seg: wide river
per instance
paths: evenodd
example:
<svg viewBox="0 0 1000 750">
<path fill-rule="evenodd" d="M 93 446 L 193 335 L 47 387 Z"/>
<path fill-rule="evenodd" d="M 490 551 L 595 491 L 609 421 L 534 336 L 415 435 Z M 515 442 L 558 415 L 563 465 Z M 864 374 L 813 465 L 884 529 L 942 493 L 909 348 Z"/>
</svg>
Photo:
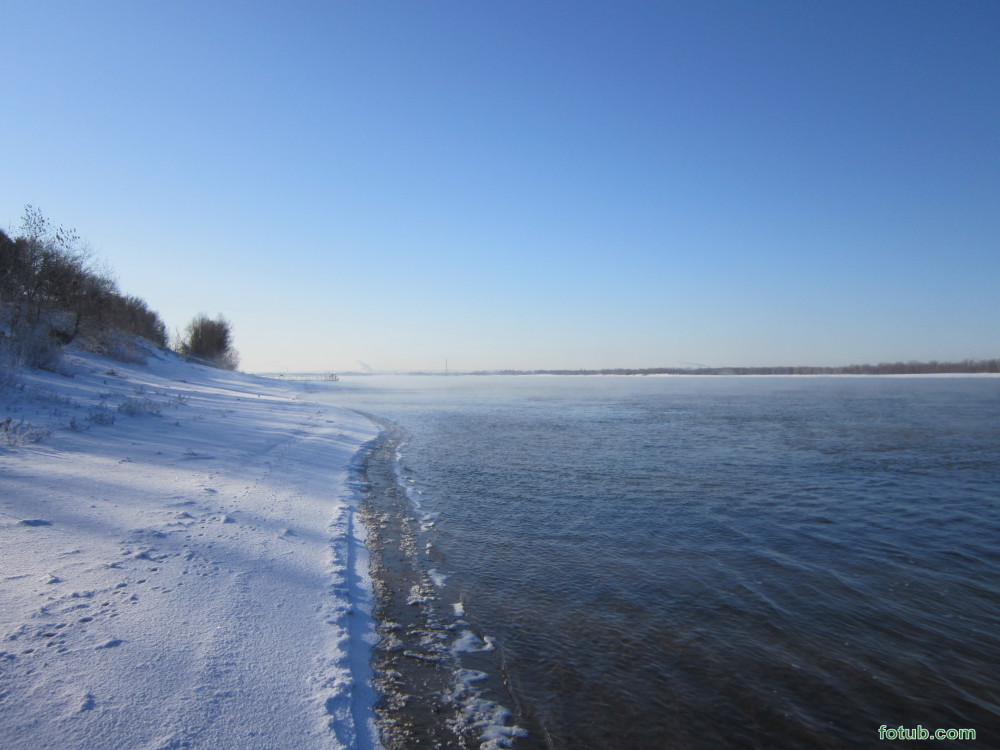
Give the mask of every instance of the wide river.
<svg viewBox="0 0 1000 750">
<path fill-rule="evenodd" d="M 1000 744 L 1000 377 L 743 377 L 369 376 L 315 386 L 310 397 L 360 410 L 395 424 L 397 476 L 419 528 L 419 539 L 408 550 L 433 584 L 425 589 L 449 635 L 457 676 L 481 701 L 510 710 L 506 723 L 525 732 L 477 726 L 484 739 L 518 748 L 881 748 L 879 728 L 976 729 L 979 743 Z"/>
</svg>

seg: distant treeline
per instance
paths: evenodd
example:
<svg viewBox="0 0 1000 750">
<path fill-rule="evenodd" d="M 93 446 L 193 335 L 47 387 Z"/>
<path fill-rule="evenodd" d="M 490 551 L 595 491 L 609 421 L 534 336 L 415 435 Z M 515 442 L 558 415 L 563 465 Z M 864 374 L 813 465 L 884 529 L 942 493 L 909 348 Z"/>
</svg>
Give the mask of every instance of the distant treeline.
<svg viewBox="0 0 1000 750">
<path fill-rule="evenodd" d="M 984 360 L 964 360 L 960 362 L 917 361 L 825 367 L 805 366 L 763 367 L 713 367 L 691 368 L 644 368 L 640 369 L 622 368 L 591 370 L 505 370 L 477 371 L 469 374 L 478 375 L 696 375 L 882 375 L 905 374 L 986 373 L 1000 373 L 1000 359 Z"/>
</svg>

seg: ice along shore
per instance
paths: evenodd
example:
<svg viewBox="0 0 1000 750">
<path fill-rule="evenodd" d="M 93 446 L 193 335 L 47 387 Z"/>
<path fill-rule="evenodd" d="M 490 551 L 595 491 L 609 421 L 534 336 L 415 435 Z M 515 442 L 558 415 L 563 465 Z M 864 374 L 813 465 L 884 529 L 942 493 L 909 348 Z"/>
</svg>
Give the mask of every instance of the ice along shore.
<svg viewBox="0 0 1000 750">
<path fill-rule="evenodd" d="M 126 364 L 79 351 L 67 353 L 60 373 L 26 372 L 0 393 L 0 746 L 12 750 L 44 747 L 247 750 L 380 747 L 373 720 L 370 657 L 376 638 L 371 618 L 372 598 L 364 530 L 358 518 L 357 461 L 379 428 L 354 412 L 309 402 L 295 384 L 192 365 L 167 352 L 151 351 L 145 364 Z"/>
</svg>

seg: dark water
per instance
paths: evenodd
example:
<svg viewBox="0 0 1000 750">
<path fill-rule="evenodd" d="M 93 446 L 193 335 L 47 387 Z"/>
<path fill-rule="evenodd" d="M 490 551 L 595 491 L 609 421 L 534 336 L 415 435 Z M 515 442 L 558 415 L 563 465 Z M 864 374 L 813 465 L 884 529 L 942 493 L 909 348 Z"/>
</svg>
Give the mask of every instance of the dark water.
<svg viewBox="0 0 1000 750">
<path fill-rule="evenodd" d="M 471 631 L 495 638 L 495 647 L 474 666 L 506 681 L 512 696 L 495 691 L 484 696 L 510 708 L 530 736 L 512 740 L 515 748 L 843 748 L 880 746 L 878 727 L 976 728 L 979 746 L 1000 746 L 1000 378 L 588 378 L 445 377 L 347 378 L 316 396 L 390 419 L 404 431 L 399 475 L 425 522 L 416 554 L 441 585 L 431 592 L 443 609 L 460 602 Z"/>
</svg>

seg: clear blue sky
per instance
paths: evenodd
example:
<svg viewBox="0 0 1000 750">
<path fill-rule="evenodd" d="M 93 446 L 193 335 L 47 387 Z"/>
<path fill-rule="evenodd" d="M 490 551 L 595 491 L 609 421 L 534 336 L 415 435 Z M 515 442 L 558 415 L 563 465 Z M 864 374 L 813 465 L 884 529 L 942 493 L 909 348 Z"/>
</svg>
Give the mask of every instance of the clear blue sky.
<svg viewBox="0 0 1000 750">
<path fill-rule="evenodd" d="M 357 369 L 359 360 L 379 369 L 452 369 L 812 364 L 1000 357 L 1000 3 L 995 0 L 741 0 L 694 2 L 485 1 L 325 2 L 0 2 L 3 42 L 0 76 L 0 224 L 16 231 L 24 204 L 35 204 L 55 223 L 76 227 L 115 272 L 124 291 L 142 296 L 177 330 L 199 311 L 230 317 L 246 370 Z"/>
</svg>

